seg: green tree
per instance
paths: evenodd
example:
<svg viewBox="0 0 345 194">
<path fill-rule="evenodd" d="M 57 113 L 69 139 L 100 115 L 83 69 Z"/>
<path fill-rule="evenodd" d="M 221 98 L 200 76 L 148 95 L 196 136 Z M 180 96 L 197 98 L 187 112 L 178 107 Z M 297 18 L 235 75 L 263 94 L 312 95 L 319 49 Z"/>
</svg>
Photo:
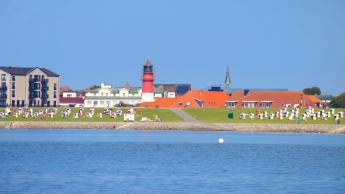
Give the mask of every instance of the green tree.
<svg viewBox="0 0 345 194">
<path fill-rule="evenodd" d="M 321 95 L 321 91 L 319 87 L 313 87 L 309 88 L 306 88 L 303 90 L 304 94 L 309 95 Z"/>
<path fill-rule="evenodd" d="M 343 93 L 338 96 L 333 98 L 330 103 L 330 106 L 334 108 L 345 108 L 345 92 Z"/>
</svg>

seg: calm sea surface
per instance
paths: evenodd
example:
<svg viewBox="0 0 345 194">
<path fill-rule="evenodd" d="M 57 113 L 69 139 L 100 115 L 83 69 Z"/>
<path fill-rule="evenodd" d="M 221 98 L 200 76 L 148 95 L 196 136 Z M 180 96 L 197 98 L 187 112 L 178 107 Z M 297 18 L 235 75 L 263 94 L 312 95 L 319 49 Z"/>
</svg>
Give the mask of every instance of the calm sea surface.
<svg viewBox="0 0 345 194">
<path fill-rule="evenodd" d="M 299 134 L 275 133 L 200 132 L 176 131 L 146 131 L 126 130 L 120 131 L 106 130 L 0 130 L 0 194 L 15 193 L 152 193 L 311 193 L 345 193 L 345 135 Z M 219 137 L 223 137 L 226 142 L 222 145 L 217 143 Z"/>
</svg>

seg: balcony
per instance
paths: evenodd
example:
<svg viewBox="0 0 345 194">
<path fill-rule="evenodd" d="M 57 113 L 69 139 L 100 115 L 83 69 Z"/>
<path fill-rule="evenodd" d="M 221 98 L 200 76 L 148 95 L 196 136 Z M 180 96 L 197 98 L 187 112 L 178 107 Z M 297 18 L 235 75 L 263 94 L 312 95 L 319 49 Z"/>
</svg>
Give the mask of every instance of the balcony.
<svg viewBox="0 0 345 194">
<path fill-rule="evenodd" d="M 48 84 L 44 83 L 42 83 L 41 87 L 42 91 L 48 91 L 49 89 Z"/>
<path fill-rule="evenodd" d="M 30 84 L 29 87 L 30 92 L 31 91 L 35 90 L 39 90 L 39 86 L 34 84 Z"/>
<path fill-rule="evenodd" d="M 0 94 L 0 99 L 6 99 L 7 98 L 7 94 Z"/>
<path fill-rule="evenodd" d="M 30 93 L 29 97 L 30 99 L 34 98 L 38 98 L 40 96 L 36 93 Z"/>
<path fill-rule="evenodd" d="M 2 91 L 6 91 L 7 90 L 7 86 L 5 85 L 4 85 L 0 87 L 1 92 Z"/>
<path fill-rule="evenodd" d="M 45 93 L 42 93 L 42 94 L 41 98 L 44 99 L 48 99 L 49 97 L 49 95 Z"/>
<path fill-rule="evenodd" d="M 42 79 L 41 83 L 44 84 L 46 84 L 50 81 L 47 79 Z"/>
<path fill-rule="evenodd" d="M 46 87 L 42 86 L 42 91 L 43 93 L 48 91 L 49 89 L 49 87 L 45 86 Z"/>
<path fill-rule="evenodd" d="M 35 78 L 30 78 L 29 81 L 31 83 L 39 82 L 39 79 L 34 77 Z"/>
</svg>

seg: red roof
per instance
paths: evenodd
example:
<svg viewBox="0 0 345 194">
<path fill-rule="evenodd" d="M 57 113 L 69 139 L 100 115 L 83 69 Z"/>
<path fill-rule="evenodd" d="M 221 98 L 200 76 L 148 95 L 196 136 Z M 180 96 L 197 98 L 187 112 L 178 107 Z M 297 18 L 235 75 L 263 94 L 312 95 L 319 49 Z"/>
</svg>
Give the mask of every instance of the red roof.
<svg viewBox="0 0 345 194">
<path fill-rule="evenodd" d="M 84 99 L 80 97 L 60 97 L 60 103 L 64 103 L 75 104 L 82 104 L 84 103 Z"/>
<path fill-rule="evenodd" d="M 243 102 L 256 102 L 255 106 L 259 108 L 263 102 L 271 102 L 271 108 L 278 108 L 286 104 L 298 104 L 304 106 L 314 106 L 322 101 L 315 96 L 306 95 L 301 91 L 249 91 L 245 96 L 243 91 L 234 92 L 230 96 L 226 92 L 220 91 L 191 90 L 184 95 L 174 98 L 160 98 L 153 102 L 146 102 L 141 104 L 141 107 L 150 107 L 173 108 L 183 108 L 181 107 L 197 108 L 205 107 L 212 108 L 220 108 L 225 107 L 226 102 L 235 102 L 237 107 L 243 107 Z"/>
<path fill-rule="evenodd" d="M 315 106 L 316 104 L 321 102 L 320 99 L 315 96 L 312 96 L 306 95 L 301 91 L 249 91 L 245 96 L 242 90 L 237 92 L 233 93 L 229 99 L 229 101 L 239 102 L 237 103 L 241 107 L 243 102 L 255 102 L 259 103 L 264 102 L 271 102 L 273 108 L 278 108 L 286 104 L 293 104 L 291 105 L 298 104 L 304 106 Z"/>
<path fill-rule="evenodd" d="M 153 102 L 149 102 L 143 103 L 140 105 L 143 107 L 159 107 L 166 108 L 183 107 L 198 108 L 203 107 L 218 108 L 225 107 L 225 103 L 229 97 L 228 94 L 222 91 L 215 91 L 195 90 L 191 90 L 184 95 L 174 98 L 160 98 L 155 100 L 157 101 Z"/>
<path fill-rule="evenodd" d="M 312 104 L 321 103 L 321 100 L 317 97 L 313 95 L 305 95 L 305 99 L 307 104 Z"/>
</svg>

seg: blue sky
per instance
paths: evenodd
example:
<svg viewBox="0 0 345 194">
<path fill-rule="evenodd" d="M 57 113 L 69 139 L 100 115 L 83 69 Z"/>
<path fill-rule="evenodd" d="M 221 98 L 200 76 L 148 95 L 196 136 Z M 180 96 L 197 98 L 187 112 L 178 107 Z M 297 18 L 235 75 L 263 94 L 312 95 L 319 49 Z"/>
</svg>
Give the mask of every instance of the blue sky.
<svg viewBox="0 0 345 194">
<path fill-rule="evenodd" d="M 191 83 L 194 88 L 204 88 L 209 85 L 223 82 L 227 65 L 230 65 L 233 88 L 278 88 L 301 89 L 311 86 L 320 86 L 324 93 L 335 94 L 345 91 L 345 0 L 259 0 L 216 0 L 212 1 L 192 0 L 136 0 L 117 1 L 113 0 L 72 0 L 41 1 L 33 0 L 0 0 L 0 64 L 8 66 L 43 66 L 61 74 L 61 83 L 78 89 L 102 82 L 110 83 L 114 85 L 124 85 L 127 81 L 133 85 L 140 85 L 141 68 L 146 59 L 150 59 L 154 65 L 157 83 Z"/>
</svg>

